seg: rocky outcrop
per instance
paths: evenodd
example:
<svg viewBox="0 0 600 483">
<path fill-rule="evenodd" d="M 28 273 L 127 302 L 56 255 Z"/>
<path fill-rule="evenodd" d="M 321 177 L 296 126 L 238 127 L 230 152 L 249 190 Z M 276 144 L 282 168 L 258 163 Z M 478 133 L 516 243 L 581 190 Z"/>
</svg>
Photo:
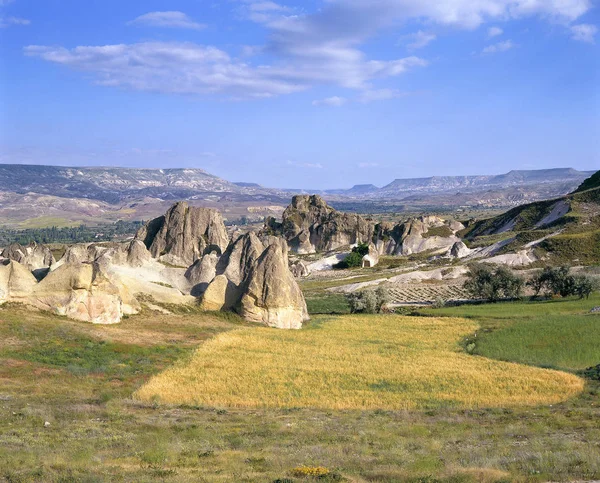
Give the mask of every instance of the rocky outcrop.
<svg viewBox="0 0 600 483">
<path fill-rule="evenodd" d="M 330 251 L 345 246 L 371 241 L 373 234 L 373 224 L 367 221 L 359 215 L 339 212 L 332 208 L 319 195 L 300 195 L 293 197 L 291 205 L 284 211 L 281 224 L 271 217 L 267 220 L 264 232 L 277 235 L 284 238 L 293 252 L 301 254 Z"/>
<path fill-rule="evenodd" d="M 209 284 L 216 277 L 216 268 L 219 258 L 215 252 L 203 256 L 200 260 L 198 260 L 186 271 L 185 276 L 192 286 L 191 295 L 196 296 L 200 296 L 204 294 Z"/>
<path fill-rule="evenodd" d="M 29 303 L 41 309 L 46 310 L 78 320 L 102 324 L 118 323 L 126 312 L 131 313 L 139 310 L 139 305 L 135 299 L 128 294 L 125 287 L 118 287 L 107 278 L 101 271 L 98 265 L 86 263 L 67 263 L 50 273 L 33 290 Z M 126 309 L 123 305 L 129 305 Z"/>
<path fill-rule="evenodd" d="M 247 320 L 278 328 L 300 328 L 308 316 L 303 295 L 288 266 L 287 245 L 284 240 L 269 236 L 263 243 L 253 232 L 239 238 L 232 244 L 218 262 L 214 279 L 209 283 L 202 297 L 201 306 L 204 310 L 234 310 Z"/>
<path fill-rule="evenodd" d="M 445 252 L 461 239 L 455 233 L 465 228 L 462 224 L 455 222 L 450 222 L 434 216 L 427 216 L 409 220 L 403 224 L 393 225 L 384 223 L 377 225 L 375 237 L 379 254 L 394 255 L 408 255 L 430 251 L 434 253 Z"/>
<path fill-rule="evenodd" d="M 0 264 L 0 303 L 11 301 L 21 302 L 26 300 L 31 294 L 33 289 L 37 283 L 36 279 L 28 268 L 16 261 L 7 259 Z"/>
<path fill-rule="evenodd" d="M 362 268 L 371 268 L 376 266 L 379 262 L 379 253 L 374 243 L 370 243 L 368 249 L 368 253 L 363 256 L 362 261 Z"/>
<path fill-rule="evenodd" d="M 311 274 L 307 264 L 303 260 L 298 260 L 290 265 L 290 270 L 295 278 L 302 278 L 307 277 Z"/>
<path fill-rule="evenodd" d="M 229 243 L 229 238 L 221 215 L 217 210 L 204 208 L 191 207 L 185 202 L 179 202 L 172 206 L 165 215 L 151 221 L 137 233 L 135 239 L 143 242 L 153 257 L 173 265 L 187 267 L 206 254 L 214 251 L 219 255 L 224 252 Z"/>
<path fill-rule="evenodd" d="M 37 270 L 50 268 L 49 267 L 56 262 L 50 249 L 46 246 L 34 242 L 26 246 L 23 246 L 17 243 L 14 243 L 5 248 L 1 253 L 1 257 L 15 261 L 26 267 L 32 272 Z"/>
<path fill-rule="evenodd" d="M 202 307 L 207 310 L 235 310 L 248 320 L 273 327 L 288 328 L 299 328 L 308 317 L 304 298 L 288 266 L 287 245 L 284 240 L 273 236 L 265 236 L 262 241 L 253 232 L 242 236 L 226 248 L 226 234 L 220 216 L 214 216 L 213 210 L 192 209 L 183 204 L 177 204 L 160 220 L 149 223 L 131 243 L 79 244 L 68 247 L 63 257 L 51 266 L 47 274 L 38 282 L 29 269 L 17 261 L 6 259 L 0 262 L 0 303 L 15 301 L 78 320 L 102 324 L 118 323 L 124 315 L 137 313 L 145 296 L 158 303 L 179 304 L 196 303 L 201 295 Z M 6 254 L 15 257 L 25 255 L 22 247 L 14 246 Z M 173 266 L 177 263 L 187 263 L 186 268 Z"/>
<path fill-rule="evenodd" d="M 288 243 L 292 251 L 299 254 L 306 254 L 318 252 L 326 252 L 361 243 L 372 243 L 375 247 L 365 261 L 365 265 L 373 266 L 378 263 L 378 255 L 408 255 L 430 251 L 434 253 L 444 253 L 460 240 L 456 233 L 465 227 L 457 221 L 447 221 L 435 216 L 427 216 L 416 219 L 412 219 L 400 224 L 384 223 L 375 224 L 359 215 L 339 212 L 332 208 L 320 197 L 316 195 L 310 196 L 302 195 L 293 197 L 292 202 L 284 212 L 281 223 L 270 217 L 266 223 L 262 234 L 273 234 L 283 237 Z"/>
<path fill-rule="evenodd" d="M 251 268 L 246 281 L 244 292 L 237 309 L 241 316 L 250 321 L 264 324 L 271 327 L 286 329 L 299 329 L 304 321 L 308 320 L 308 314 L 305 301 L 301 291 L 288 267 L 287 246 L 283 240 L 279 243 L 273 243 L 269 245 Z"/>
<path fill-rule="evenodd" d="M 235 242 L 231 244 L 219 261 L 216 267 L 216 276 L 207 287 L 202 299 L 201 307 L 206 310 L 231 310 L 235 308 L 242 296 L 244 288 L 243 283 L 247 278 L 252 267 L 265 248 L 262 241 L 252 232 L 238 238 Z"/>
<path fill-rule="evenodd" d="M 455 258 L 460 258 L 458 259 L 464 258 L 470 255 L 471 251 L 464 242 L 458 240 L 451 248 L 448 254 L 448 256 Z"/>
</svg>

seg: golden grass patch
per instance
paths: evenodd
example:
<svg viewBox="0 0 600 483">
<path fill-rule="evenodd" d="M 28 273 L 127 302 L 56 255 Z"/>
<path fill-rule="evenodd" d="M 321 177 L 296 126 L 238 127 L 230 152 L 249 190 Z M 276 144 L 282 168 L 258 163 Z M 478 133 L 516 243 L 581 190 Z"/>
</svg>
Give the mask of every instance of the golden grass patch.
<svg viewBox="0 0 600 483">
<path fill-rule="evenodd" d="M 219 335 L 202 345 L 190 359 L 173 367 L 154 377 L 134 394 L 137 399 L 165 403 L 225 407 L 304 407 L 330 409 L 386 409 L 391 410 L 442 407 L 503 407 L 560 403 L 582 391 L 584 384 L 580 378 L 570 374 L 472 356 L 462 352 L 458 341 L 477 330 L 477 324 L 463 318 L 418 318 L 394 316 L 345 316 L 318 320 L 315 326 L 299 331 L 285 331 L 263 328 L 244 328 Z"/>
</svg>

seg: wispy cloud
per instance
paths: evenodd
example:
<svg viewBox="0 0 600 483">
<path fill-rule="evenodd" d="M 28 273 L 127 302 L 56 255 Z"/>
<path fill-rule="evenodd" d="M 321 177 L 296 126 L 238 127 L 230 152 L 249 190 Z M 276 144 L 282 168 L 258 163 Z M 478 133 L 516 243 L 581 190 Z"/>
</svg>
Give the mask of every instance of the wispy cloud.
<svg viewBox="0 0 600 483">
<path fill-rule="evenodd" d="M 0 28 L 5 28 L 11 26 L 27 26 L 31 24 L 30 20 L 22 18 L 16 17 L 11 17 L 13 16 L 9 17 L 0 17 Z"/>
<path fill-rule="evenodd" d="M 289 166 L 298 167 L 296 168 L 315 169 L 323 169 L 323 168 L 322 164 L 318 163 L 300 163 L 293 161 L 289 160 L 285 163 Z"/>
<path fill-rule="evenodd" d="M 424 47 L 428 45 L 435 40 L 436 40 L 437 36 L 432 33 L 419 30 L 418 32 L 405 36 L 404 39 L 408 40 L 407 48 L 410 50 L 416 50 Z"/>
<path fill-rule="evenodd" d="M 488 38 L 493 38 L 499 36 L 501 36 L 504 32 L 502 28 L 496 27 L 490 27 L 488 30 L 487 34 Z"/>
<path fill-rule="evenodd" d="M 591 9 L 591 0 L 387 0 L 326 0 L 321 3 L 322 7 L 310 13 L 266 0 L 240 0 L 243 18 L 255 22 L 265 29 L 266 40 L 263 46 L 244 50 L 246 57 L 240 59 L 219 48 L 188 43 L 152 42 L 67 48 L 58 46 L 30 46 L 25 48 L 26 54 L 93 74 L 100 85 L 169 93 L 216 95 L 228 98 L 242 99 L 270 97 L 302 91 L 315 86 L 336 86 L 361 91 L 367 100 L 374 92 L 381 91 L 379 82 L 428 65 L 427 60 L 416 56 L 382 60 L 370 57 L 361 47 L 370 39 L 382 31 L 410 21 L 423 22 L 430 26 L 440 25 L 445 28 L 472 29 L 486 23 L 534 16 L 570 24 Z M 198 29 L 203 26 L 181 12 L 151 12 L 135 19 L 134 24 Z M 423 47 L 434 40 L 434 34 L 419 30 L 411 43 L 413 49 Z M 484 54 L 509 50 L 515 46 L 510 40 L 485 47 Z M 591 38 L 582 27 L 571 32 L 578 39 Z M 247 56 L 260 50 L 260 57 Z"/>
<path fill-rule="evenodd" d="M 320 106 L 337 107 L 341 107 L 347 103 L 347 99 L 343 97 L 335 96 L 327 98 L 320 100 L 316 100 L 312 102 L 312 106 Z"/>
<path fill-rule="evenodd" d="M 496 43 L 497 44 L 490 45 L 484 48 L 482 52 L 484 54 L 491 54 L 495 53 L 504 52 L 510 50 L 516 46 L 510 39 L 505 41 Z"/>
<path fill-rule="evenodd" d="M 588 24 L 579 24 L 577 25 L 573 25 L 570 29 L 574 40 L 593 44 L 595 41 L 595 36 L 598 32 L 598 28 L 594 25 Z"/>
<path fill-rule="evenodd" d="M 379 163 L 373 162 L 363 162 L 358 164 L 358 167 L 362 169 L 373 168 L 378 167 L 379 165 Z"/>
<path fill-rule="evenodd" d="M 15 0 L 0 0 L 0 7 L 6 6 L 7 5 L 13 2 Z"/>
<path fill-rule="evenodd" d="M 290 64 L 254 66 L 231 58 L 226 52 L 216 48 L 189 43 L 146 42 L 137 44 L 124 44 L 93 47 L 83 46 L 72 49 L 43 46 L 29 46 L 25 48 L 26 55 L 39 57 L 45 60 L 96 74 L 98 84 L 107 86 L 132 88 L 138 90 L 183 94 L 217 94 L 237 98 L 264 98 L 301 91 L 318 84 L 338 84 L 345 87 L 360 88 L 367 87 L 372 80 L 400 75 L 411 68 L 426 65 L 424 60 L 414 57 L 390 61 L 366 61 L 362 55 L 328 65 L 322 65 L 313 60 L 300 61 Z"/>
<path fill-rule="evenodd" d="M 169 28 L 191 29 L 198 30 L 204 29 L 206 25 L 197 22 L 192 19 L 185 13 L 178 11 L 155 11 L 140 16 L 127 23 L 131 25 Z"/>
</svg>

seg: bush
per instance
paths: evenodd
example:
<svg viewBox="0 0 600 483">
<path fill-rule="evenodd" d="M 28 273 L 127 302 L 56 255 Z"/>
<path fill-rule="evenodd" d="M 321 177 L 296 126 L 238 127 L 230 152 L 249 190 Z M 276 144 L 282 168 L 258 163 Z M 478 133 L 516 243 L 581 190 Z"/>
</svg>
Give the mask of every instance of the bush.
<svg viewBox="0 0 600 483">
<path fill-rule="evenodd" d="M 348 302 L 350 306 L 351 313 L 365 313 L 370 314 L 381 313 L 390 299 L 388 290 L 383 287 L 378 287 L 376 291 L 371 289 L 353 293 L 348 295 Z"/>
<path fill-rule="evenodd" d="M 487 264 L 474 264 L 469 267 L 470 271 L 468 275 L 469 279 L 464 283 L 464 288 L 475 298 L 492 301 L 492 302 L 508 298 L 516 298 L 520 297 L 524 283 L 522 279 L 511 272 L 508 268 L 501 266 L 491 266 Z"/>
<path fill-rule="evenodd" d="M 362 261 L 363 257 L 369 253 L 369 244 L 358 244 L 346 258 L 333 266 L 334 269 L 344 269 L 358 267 L 362 267 Z"/>
<path fill-rule="evenodd" d="M 540 273 L 530 279 L 527 283 L 534 291 L 534 297 L 538 297 L 542 292 L 548 296 L 559 296 L 564 297 L 577 295 L 580 299 L 587 298 L 591 295 L 594 290 L 594 283 L 590 278 L 584 275 L 579 275 L 575 276 L 570 274 L 570 269 L 567 265 L 560 267 L 547 267 Z"/>
</svg>

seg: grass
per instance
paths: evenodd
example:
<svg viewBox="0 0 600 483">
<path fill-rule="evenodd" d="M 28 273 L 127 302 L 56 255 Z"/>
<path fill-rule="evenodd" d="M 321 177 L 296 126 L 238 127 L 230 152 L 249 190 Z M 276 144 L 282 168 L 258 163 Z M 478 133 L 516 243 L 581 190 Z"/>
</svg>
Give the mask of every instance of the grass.
<svg viewBox="0 0 600 483">
<path fill-rule="evenodd" d="M 465 408 L 531 406 L 561 402 L 583 391 L 583 380 L 567 374 L 470 356 L 460 350 L 458 342 L 478 328 L 477 324 L 463 319 L 446 318 L 436 319 L 365 315 L 361 316 L 316 319 L 315 325 L 308 330 L 296 331 L 277 331 L 259 328 L 242 329 L 219 335 L 202 346 L 191 359 L 156 376 L 135 393 L 135 397 L 145 402 L 158 401 L 162 403 L 245 408 L 314 408 L 338 410 L 357 409 L 403 410 L 420 408 L 457 407 Z"/>
<path fill-rule="evenodd" d="M 80 221 L 74 221 L 59 217 L 47 216 L 39 216 L 41 217 L 32 218 L 19 222 L 19 229 L 27 229 L 44 228 L 54 226 L 58 227 L 58 228 L 79 226 L 82 222 Z"/>
<path fill-rule="evenodd" d="M 590 314 L 591 307 L 600 306 L 600 295 L 595 294 L 587 300 L 569 299 L 535 302 L 517 302 L 477 305 L 425 310 L 421 312 L 429 315 L 454 317 L 461 316 L 477 320 L 483 329 L 477 332 L 477 337 L 468 340 L 475 346 L 471 348 L 472 353 L 499 360 L 512 361 L 542 367 L 549 367 L 575 372 L 600 363 L 600 315 Z"/>
<path fill-rule="evenodd" d="M 113 326 L 89 325 L 8 305 L 0 309 L 0 482 L 88 482 L 121 481 L 182 483 L 205 482 L 343 481 L 368 482 L 523 482 L 600 480 L 600 383 L 589 381 L 581 395 L 559 404 L 530 407 L 463 409 L 444 407 L 408 411 L 291 409 L 164 406 L 157 401 L 141 404 L 131 400 L 131 395 L 154 375 L 175 363 L 183 365 L 202 342 L 244 325 L 239 319 L 194 311 L 166 316 L 147 311 Z M 560 314 L 585 313 L 599 298 L 588 301 L 558 301 L 547 304 L 517 305 L 509 311 L 504 303 L 487 307 L 493 317 L 486 319 L 486 306 L 453 308 L 483 327 L 503 326 L 523 310 L 529 318 L 549 312 Z M 322 468 L 329 473 L 317 480 L 302 476 L 306 468 Z M 329 323 L 325 320 L 305 332 L 321 331 Z M 42 348 L 68 346 L 67 354 Z"/>
<path fill-rule="evenodd" d="M 306 299 L 307 307 L 309 314 L 313 315 L 324 314 L 350 314 L 350 307 L 347 296 L 341 293 L 326 293 L 311 294 L 307 294 Z"/>
<path fill-rule="evenodd" d="M 497 360 L 509 360 L 530 365 L 549 367 L 566 370 L 576 369 L 581 370 L 600 363 L 600 316 L 581 316 L 571 315 L 536 318 L 491 332 L 483 333 L 479 336 L 474 353 Z"/>
</svg>

